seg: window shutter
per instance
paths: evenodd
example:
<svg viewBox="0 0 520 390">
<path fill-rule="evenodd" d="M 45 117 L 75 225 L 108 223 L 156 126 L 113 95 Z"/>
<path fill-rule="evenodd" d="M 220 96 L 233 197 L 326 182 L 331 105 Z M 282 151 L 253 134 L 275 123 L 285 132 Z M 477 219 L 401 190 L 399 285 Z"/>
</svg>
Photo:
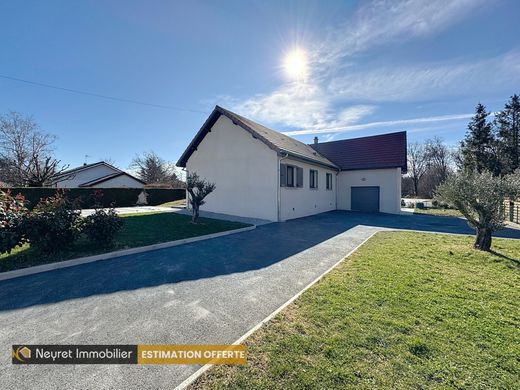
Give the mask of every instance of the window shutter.
<svg viewBox="0 0 520 390">
<path fill-rule="evenodd" d="M 297 167 L 296 166 L 297 174 L 297 187 L 303 187 L 303 168 Z"/>
<path fill-rule="evenodd" d="M 285 164 L 280 164 L 280 186 L 282 187 L 286 187 L 287 185 L 287 165 Z"/>
</svg>

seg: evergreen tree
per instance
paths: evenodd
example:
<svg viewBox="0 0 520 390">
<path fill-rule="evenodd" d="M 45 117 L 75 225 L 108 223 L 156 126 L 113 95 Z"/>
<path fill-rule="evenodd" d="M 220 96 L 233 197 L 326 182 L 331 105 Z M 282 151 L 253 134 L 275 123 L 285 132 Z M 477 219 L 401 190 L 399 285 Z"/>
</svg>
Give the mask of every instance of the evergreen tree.
<svg viewBox="0 0 520 390">
<path fill-rule="evenodd" d="M 465 138 L 461 143 L 461 149 L 464 168 L 469 171 L 476 171 L 480 173 L 486 170 L 498 175 L 498 167 L 495 149 L 495 138 L 492 129 L 491 123 L 487 122 L 489 114 L 483 104 L 479 103 L 476 107 L 474 116 L 468 125 L 468 129 Z"/>
<path fill-rule="evenodd" d="M 503 111 L 497 114 L 495 120 L 495 124 L 497 131 L 497 138 L 500 164 L 501 168 L 501 174 L 506 174 L 514 172 L 520 165 L 520 97 L 515 93 L 506 104 Z"/>
</svg>

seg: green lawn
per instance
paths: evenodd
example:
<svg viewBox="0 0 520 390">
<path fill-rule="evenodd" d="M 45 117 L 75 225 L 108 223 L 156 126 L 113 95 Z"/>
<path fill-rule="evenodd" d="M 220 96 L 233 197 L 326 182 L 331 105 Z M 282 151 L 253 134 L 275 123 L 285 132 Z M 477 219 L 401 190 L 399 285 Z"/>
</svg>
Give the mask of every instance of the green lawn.
<svg viewBox="0 0 520 390">
<path fill-rule="evenodd" d="M 462 217 L 462 215 L 458 210 L 454 209 L 429 208 L 421 209 L 415 208 L 414 210 L 414 214 L 421 214 L 439 216 L 441 216 Z"/>
<path fill-rule="evenodd" d="M 495 239 L 494 248 L 499 254 L 482 253 L 472 249 L 473 237 L 405 232 L 380 232 L 344 262 L 248 339 L 248 366 L 215 366 L 195 382 L 190 389 L 509 389 L 518 388 L 520 373 L 520 271 L 519 267 L 520 241 Z"/>
<path fill-rule="evenodd" d="M 117 250 L 148 245 L 203 235 L 249 226 L 242 223 L 201 218 L 199 224 L 192 224 L 189 216 L 172 213 L 141 213 L 137 214 L 122 214 L 124 221 L 123 229 L 117 234 L 113 248 L 100 248 L 83 238 L 80 239 L 71 246 L 59 254 L 48 257 L 43 256 L 27 244 L 13 251 L 10 255 L 4 254 L 0 255 L 0 272 L 37 265 L 65 260 L 90 255 Z"/>
</svg>

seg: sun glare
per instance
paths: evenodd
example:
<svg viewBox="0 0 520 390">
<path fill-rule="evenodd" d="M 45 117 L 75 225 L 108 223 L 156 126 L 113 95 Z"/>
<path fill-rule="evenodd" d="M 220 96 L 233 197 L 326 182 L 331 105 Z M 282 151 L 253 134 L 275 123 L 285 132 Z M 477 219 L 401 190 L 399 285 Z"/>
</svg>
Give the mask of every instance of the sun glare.
<svg viewBox="0 0 520 390">
<path fill-rule="evenodd" d="M 284 62 L 284 67 L 286 75 L 290 78 L 294 80 L 300 81 L 304 81 L 307 77 L 308 69 L 308 64 L 306 52 L 301 49 L 295 49 L 290 52 L 286 55 Z"/>
</svg>

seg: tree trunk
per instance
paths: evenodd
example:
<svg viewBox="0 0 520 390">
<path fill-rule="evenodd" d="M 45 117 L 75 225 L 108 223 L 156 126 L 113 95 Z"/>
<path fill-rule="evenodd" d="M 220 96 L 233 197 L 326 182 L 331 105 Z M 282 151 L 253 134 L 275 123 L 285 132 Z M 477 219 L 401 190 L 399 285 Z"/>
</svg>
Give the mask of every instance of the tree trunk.
<svg viewBox="0 0 520 390">
<path fill-rule="evenodd" d="M 490 229 L 486 228 L 477 228 L 476 231 L 476 239 L 474 244 L 474 248 L 477 249 L 484 251 L 490 251 L 491 247 L 492 239 L 492 232 Z"/>
<path fill-rule="evenodd" d="M 418 197 L 418 182 L 419 180 L 415 177 L 413 178 L 414 190 L 415 196 Z"/>
<path fill-rule="evenodd" d="M 199 206 L 195 204 L 192 204 L 192 223 L 197 223 L 198 217 L 199 219 Z"/>
</svg>

